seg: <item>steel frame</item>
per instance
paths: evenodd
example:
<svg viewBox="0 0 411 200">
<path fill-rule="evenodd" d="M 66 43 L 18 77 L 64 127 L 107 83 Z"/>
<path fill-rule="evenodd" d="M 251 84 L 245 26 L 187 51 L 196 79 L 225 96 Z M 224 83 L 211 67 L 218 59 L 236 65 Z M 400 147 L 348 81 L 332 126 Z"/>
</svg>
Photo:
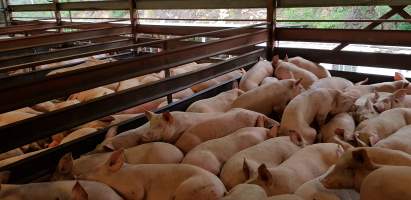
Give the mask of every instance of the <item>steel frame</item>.
<svg viewBox="0 0 411 200">
<path fill-rule="evenodd" d="M 261 55 L 269 59 L 273 56 L 274 41 L 336 42 L 341 44 L 338 49 L 330 50 L 296 49 L 278 47 L 274 49 L 276 53 L 302 56 L 318 62 L 383 67 L 389 66 L 398 69 L 409 69 L 411 61 L 409 55 L 395 54 L 347 52 L 341 50 L 346 44 L 359 44 L 411 46 L 410 31 L 377 31 L 372 29 L 384 22 L 389 22 L 392 15 L 398 14 L 404 18 L 406 23 L 411 17 L 404 9 L 409 0 L 380 0 L 372 2 L 368 0 L 348 0 L 344 1 L 330 0 L 311 2 L 300 0 L 241 0 L 234 2 L 230 0 L 209 0 L 205 1 L 183 0 L 159 0 L 81 2 L 60 3 L 55 0 L 51 4 L 8 6 L 7 13 L 25 11 L 55 11 L 57 21 L 52 23 L 38 22 L 12 26 L 7 29 L 0 28 L 0 34 L 30 33 L 29 29 L 38 26 L 37 31 L 83 26 L 85 30 L 69 33 L 57 33 L 4 40 L 0 40 L 0 53 L 5 54 L 42 46 L 62 44 L 75 41 L 92 39 L 97 40 L 102 37 L 131 34 L 133 39 L 107 40 L 97 44 L 62 49 L 57 51 L 4 57 L 0 57 L 0 72 L 25 68 L 75 58 L 116 51 L 135 49 L 139 47 L 154 47 L 164 49 L 159 53 L 146 55 L 48 77 L 44 77 L 49 70 L 38 71 L 0 79 L 0 91 L 2 95 L 0 102 L 0 112 L 4 112 L 52 99 L 66 96 L 73 93 L 138 76 L 160 71 L 220 54 L 239 54 L 234 58 L 216 63 L 208 68 L 183 75 L 166 78 L 160 81 L 127 90 L 63 109 L 11 124 L 0 128 L 0 153 L 51 135 L 149 101 L 169 95 L 198 83 L 243 67 L 249 66 L 256 62 Z M 367 30 L 341 30 L 297 29 L 277 27 L 276 8 L 316 6 L 350 6 L 354 5 L 390 5 L 393 9 L 377 20 L 371 20 Z M 220 8 L 267 8 L 266 27 L 258 28 L 262 24 L 237 28 L 226 29 L 219 27 L 173 27 L 138 24 L 137 9 L 190 9 L 193 8 L 215 9 Z M 102 140 L 106 129 L 88 136 L 28 158 L 0 169 L 12 171 L 12 182 L 27 182 L 53 169 L 58 160 L 64 153 L 72 151 L 77 155 L 87 152 Z M 87 24 L 65 24 L 58 15 L 59 11 L 72 10 L 89 10 L 129 10 L 131 26 L 123 26 L 99 27 Z M 182 110 L 193 101 L 229 88 L 229 82 L 218 87 L 199 94 L 179 104 L 172 104 L 163 110 Z M 389 81 L 389 77 L 332 71 L 334 75 L 346 77 L 354 81 L 363 80 L 365 76 L 370 77 L 370 82 Z M 146 121 L 140 117 L 124 123 L 119 127 L 121 131 L 132 129 Z M 139 33 L 179 36 L 176 38 L 161 40 L 153 38 L 138 38 Z M 196 37 L 212 37 L 220 39 L 203 43 L 198 43 L 185 40 Z M 267 41 L 267 49 L 259 49 L 254 46 Z"/>
</svg>

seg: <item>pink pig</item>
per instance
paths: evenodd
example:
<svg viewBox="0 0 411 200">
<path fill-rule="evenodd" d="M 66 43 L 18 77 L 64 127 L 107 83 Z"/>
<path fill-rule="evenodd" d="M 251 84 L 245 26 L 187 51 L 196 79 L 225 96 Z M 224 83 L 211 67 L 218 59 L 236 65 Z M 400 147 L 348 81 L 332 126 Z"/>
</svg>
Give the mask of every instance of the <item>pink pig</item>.
<svg viewBox="0 0 411 200">
<path fill-rule="evenodd" d="M 262 114 L 247 110 L 238 108 L 229 111 L 229 112 L 216 116 L 212 119 L 203 122 L 191 127 L 184 132 L 175 144 L 184 152 L 188 152 L 189 151 L 198 145 L 208 140 L 219 138 L 226 136 L 242 128 L 249 127 L 265 127 L 269 128 L 273 126 L 275 127 L 275 132 L 280 123 L 277 122 L 269 118 Z"/>
<path fill-rule="evenodd" d="M 200 100 L 195 102 L 188 107 L 186 111 L 189 112 L 207 113 L 212 112 L 225 112 L 231 109 L 233 102 L 240 96 L 245 93 L 242 90 L 238 89 L 233 89 L 228 91 L 220 93 L 220 94 L 211 98 Z"/>
<path fill-rule="evenodd" d="M 293 80 L 283 80 L 263 85 L 259 87 L 249 91 L 239 97 L 233 102 L 232 107 L 235 108 L 242 108 L 268 115 L 274 111 L 278 113 L 282 113 L 286 106 L 289 101 L 290 101 L 304 90 L 300 84 L 302 80 Z"/>
<path fill-rule="evenodd" d="M 301 148 L 289 139 L 291 138 L 287 136 L 283 136 L 270 139 L 256 145 L 243 150 L 237 153 L 227 160 L 223 167 L 221 171 L 220 177 L 222 181 L 228 189 L 230 189 L 239 184 L 243 183 L 250 178 L 256 176 L 258 166 L 264 163 L 269 167 L 273 167 L 277 166 L 287 159 Z M 245 165 L 247 165 L 247 170 L 243 170 Z"/>
<path fill-rule="evenodd" d="M 311 72 L 312 73 L 316 75 L 319 79 L 331 77 L 331 75 L 327 69 L 319 64 L 313 62 L 298 56 L 299 57 L 288 58 L 290 59 L 285 59 L 286 62 L 289 62 L 301 68 Z"/>
<path fill-rule="evenodd" d="M 257 88 L 266 77 L 269 77 L 273 75 L 273 71 L 274 71 L 273 67 L 270 62 L 266 61 L 260 61 L 255 65 L 248 71 L 245 73 L 240 81 L 239 86 L 240 89 L 246 92 L 252 89 Z"/>
<path fill-rule="evenodd" d="M 131 200 L 158 199 L 190 200 L 194 199 L 201 200 L 218 199 L 222 198 L 226 190 L 220 180 L 213 174 L 195 166 L 182 164 L 150 164 L 130 165 L 124 162 L 124 158 L 123 151 L 121 150 L 113 153 L 107 162 L 92 169 L 87 173 L 80 175 L 79 179 L 93 180 L 107 184 L 115 190 L 126 199 Z"/>
<path fill-rule="evenodd" d="M 277 78 L 281 80 L 286 79 L 302 79 L 302 83 L 301 83 L 305 89 L 309 89 L 311 85 L 315 82 L 319 80 L 318 77 L 311 72 L 301 68 L 291 63 L 284 61 L 280 60 L 278 55 L 277 55 L 273 57 L 273 59 L 272 63 L 275 69 L 275 75 Z"/>
<path fill-rule="evenodd" d="M 210 140 L 200 144 L 193 149 L 187 153 L 182 162 L 182 163 L 194 165 L 200 167 L 217 175 L 219 174 L 221 169 L 223 165 L 231 156 L 240 151 L 247 148 L 255 145 L 262 142 L 268 138 L 275 137 L 276 131 L 274 128 L 274 133 L 271 133 L 269 129 L 258 127 L 249 127 L 240 129 L 233 133 L 224 137 Z"/>
<path fill-rule="evenodd" d="M 265 164 L 262 164 L 258 169 L 258 176 L 251 179 L 246 183 L 257 184 L 264 188 L 268 195 L 269 196 L 293 193 L 303 184 L 320 176 L 328 170 L 328 168 L 335 164 L 344 151 L 340 145 L 329 143 L 320 143 L 318 144 L 310 145 L 300 150 L 278 166 L 273 168 L 267 168 Z"/>
<path fill-rule="evenodd" d="M 285 109 L 282 117 L 279 135 L 288 135 L 291 130 L 302 136 L 304 140 L 300 141 L 309 144 L 314 143 L 317 133 L 317 131 L 309 125 L 315 120 L 320 126 L 324 124 L 328 115 L 336 115 L 336 114 L 349 111 L 353 108 L 354 102 L 353 98 L 344 94 L 338 90 L 330 89 L 316 89 L 307 91 L 299 95 L 290 102 Z"/>
</svg>

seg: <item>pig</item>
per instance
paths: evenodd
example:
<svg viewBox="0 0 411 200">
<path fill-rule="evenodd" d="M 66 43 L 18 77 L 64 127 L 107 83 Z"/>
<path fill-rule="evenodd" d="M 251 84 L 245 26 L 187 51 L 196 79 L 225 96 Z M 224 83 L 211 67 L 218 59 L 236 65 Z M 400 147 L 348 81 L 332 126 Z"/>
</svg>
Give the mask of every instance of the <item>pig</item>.
<svg viewBox="0 0 411 200">
<path fill-rule="evenodd" d="M 126 90 L 130 88 L 136 87 L 142 84 L 138 79 L 134 78 L 132 79 L 130 79 L 119 82 L 115 90 L 115 91 L 119 92 L 120 91 Z"/>
<path fill-rule="evenodd" d="M 375 147 L 386 148 L 396 150 L 398 150 L 411 154 L 411 129 L 411 125 L 408 125 L 403 127 L 397 131 L 393 134 L 382 140 L 381 140 L 374 145 Z"/>
<path fill-rule="evenodd" d="M 11 150 L 0 154 L 0 161 L 3 160 L 13 157 L 22 155 L 24 154 L 21 149 L 17 148 L 12 150 Z"/>
<path fill-rule="evenodd" d="M 195 199 L 199 200 L 218 199 L 222 198 L 226 190 L 220 180 L 213 174 L 200 168 L 194 166 L 182 164 L 150 164 L 130 165 L 124 162 L 124 154 L 122 150 L 118 150 L 111 155 L 107 162 L 97 166 L 86 173 L 79 176 L 79 179 L 83 179 L 96 181 L 104 183 L 116 190 L 120 195 L 129 200 L 160 199 L 191 200 Z"/>
<path fill-rule="evenodd" d="M 263 128 L 259 127 L 249 127 L 240 129 L 233 133 L 224 137 L 210 140 L 200 144 L 193 149 L 187 153 L 182 162 L 182 163 L 194 165 L 202 168 L 216 175 L 220 173 L 221 168 L 226 161 L 232 156 L 236 153 L 242 150 L 255 145 L 264 141 L 269 138 L 276 136 L 276 130 L 274 129 L 273 133 L 268 129 Z"/>
<path fill-rule="evenodd" d="M 243 74 L 244 73 L 239 70 L 237 70 L 231 72 L 215 78 L 195 85 L 191 87 L 192 90 L 196 93 L 197 93 L 208 88 L 212 87 L 225 82 L 241 77 Z"/>
<path fill-rule="evenodd" d="M 49 76 L 64 73 L 71 71 L 74 71 L 80 69 L 91 67 L 97 65 L 108 63 L 112 60 L 100 60 L 93 58 L 89 58 L 89 59 L 85 61 L 85 62 L 78 65 L 72 66 L 73 67 L 68 67 L 60 69 L 54 70 L 48 73 L 47 76 Z"/>
<path fill-rule="evenodd" d="M 323 125 L 328 115 L 335 115 L 339 113 L 347 112 L 352 110 L 354 103 L 354 99 L 338 90 L 321 88 L 321 89 L 309 90 L 295 97 L 286 107 L 283 114 L 279 131 L 279 135 L 288 135 L 291 130 L 304 137 L 302 142 L 309 144 L 311 144 L 315 142 L 317 131 L 313 128 L 309 125 L 315 120 L 319 126 Z"/>
<path fill-rule="evenodd" d="M 354 111 L 353 116 L 355 120 L 358 124 L 365 120 L 374 118 L 378 116 L 379 114 L 376 109 L 375 111 L 374 104 L 378 99 L 379 98 L 381 93 L 374 92 L 376 93 L 370 93 L 362 96 L 356 100 L 355 105 L 356 110 Z M 385 95 L 385 94 L 386 93 L 382 94 Z"/>
<path fill-rule="evenodd" d="M 235 154 L 225 162 L 221 171 L 220 177 L 225 186 L 229 189 L 234 187 L 239 184 L 243 183 L 251 177 L 253 177 L 256 175 L 258 166 L 264 163 L 269 167 L 273 167 L 277 166 L 286 160 L 296 152 L 302 148 L 298 146 L 287 136 L 283 136 L 269 139 L 263 142 L 256 145 L 243 150 Z M 243 170 L 245 165 L 247 165 L 247 169 Z"/>
<path fill-rule="evenodd" d="M 271 128 L 273 125 L 275 132 L 279 124 L 279 123 L 259 113 L 243 109 L 237 108 L 229 111 L 229 112 L 216 116 L 212 119 L 197 124 L 186 130 L 176 142 L 175 145 L 181 149 L 185 153 L 189 151 L 201 143 L 209 140 L 223 137 L 232 133 L 239 129 L 247 127 L 262 127 Z"/>
<path fill-rule="evenodd" d="M 354 86 L 354 84 L 350 81 L 346 79 L 339 77 L 330 77 L 326 78 L 323 78 L 313 83 L 310 87 L 310 89 L 315 89 L 324 88 L 333 89 L 342 90 L 342 91 L 349 87 Z"/>
<path fill-rule="evenodd" d="M 344 151 L 340 145 L 332 143 L 320 143 L 307 146 L 297 152 L 278 166 L 273 168 L 267 168 L 265 164 L 260 165 L 258 169 L 258 176 L 248 180 L 246 183 L 257 184 L 264 188 L 268 196 L 293 193 L 303 184 L 320 176 L 327 171 L 329 167 L 335 164 Z"/>
<path fill-rule="evenodd" d="M 119 112 L 119 114 L 141 114 L 145 112 L 146 111 L 150 111 L 155 109 L 163 102 L 168 100 L 165 98 L 161 98 L 154 100 L 134 107 L 133 107 L 123 111 Z"/>
<path fill-rule="evenodd" d="M 264 78 L 265 79 L 261 82 L 260 86 L 272 83 L 279 81 L 277 78 L 273 77 L 268 77 Z"/>
<path fill-rule="evenodd" d="M 355 141 L 357 144 L 357 146 L 372 146 L 376 144 L 380 140 L 385 138 L 389 136 L 401 128 L 411 123 L 411 109 L 407 108 L 394 108 L 396 109 L 389 110 L 382 113 L 378 116 L 374 118 L 361 122 L 357 127 L 355 131 Z"/>
<path fill-rule="evenodd" d="M 373 106 L 376 111 L 380 113 L 385 112 L 383 111 L 389 110 L 395 108 L 411 108 L 411 95 L 407 95 L 407 89 L 400 89 L 391 94 L 384 96 L 386 97 L 380 98 L 375 102 Z"/>
<path fill-rule="evenodd" d="M 268 61 L 260 61 L 256 64 L 249 70 L 243 76 L 240 81 L 239 86 L 240 89 L 246 92 L 252 89 L 257 88 L 266 77 L 274 76 L 273 75 L 274 70 L 272 64 Z"/>
<path fill-rule="evenodd" d="M 59 144 L 63 144 L 77 139 L 85 136 L 95 132 L 98 130 L 94 128 L 81 128 L 71 133 L 62 139 L 61 143 Z"/>
<path fill-rule="evenodd" d="M 385 166 L 377 169 L 371 173 L 365 178 L 361 187 L 361 200 L 384 200 L 388 199 L 393 200 L 398 200 L 411 199 L 411 193 L 409 187 L 411 183 L 411 167 L 405 166 Z"/>
<path fill-rule="evenodd" d="M 233 102 L 240 96 L 244 94 L 243 90 L 237 89 L 233 89 L 228 91 L 220 93 L 220 94 L 211 98 L 200 100 L 195 102 L 188 107 L 186 111 L 189 112 L 205 113 L 218 112 L 226 112 L 231 109 Z"/>
<path fill-rule="evenodd" d="M 320 130 L 319 137 L 321 142 L 328 143 L 336 143 L 342 145 L 344 148 L 344 142 L 342 144 L 338 137 L 341 137 L 343 141 L 352 141 L 354 140 L 355 121 L 351 115 L 347 113 L 341 113 L 336 115 L 330 120 L 330 121 L 322 126 Z"/>
<path fill-rule="evenodd" d="M 279 79 L 281 80 L 286 79 L 302 79 L 301 83 L 305 89 L 309 89 L 311 85 L 315 82 L 319 80 L 317 76 L 312 73 L 293 64 L 285 61 L 280 60 L 278 55 L 277 55 L 273 57 L 272 65 L 274 66 L 275 70 L 275 76 Z"/>
<path fill-rule="evenodd" d="M 103 87 L 100 87 L 96 88 L 80 92 L 69 96 L 68 100 L 77 100 L 81 102 L 89 101 L 93 99 L 97 98 L 110 94 L 114 93 L 114 91 Z"/>
<path fill-rule="evenodd" d="M 170 71 L 172 76 L 173 75 L 177 75 L 182 74 L 193 71 L 198 70 L 204 69 L 210 66 L 213 63 L 203 63 L 199 64 L 194 62 L 193 63 L 189 63 L 184 65 L 178 66 L 180 67 L 172 68 Z"/>
<path fill-rule="evenodd" d="M 126 149 L 125 148 L 124 153 L 125 157 L 123 161 L 129 164 L 163 164 L 180 163 L 183 158 L 183 153 L 177 148 L 173 145 L 167 143 L 157 142 L 153 142 Z M 111 153 L 107 152 L 108 153 L 103 153 L 87 155 L 81 157 L 73 161 L 71 154 L 67 154 L 61 158 L 55 172 L 52 177 L 52 180 L 66 180 L 71 179 L 86 172 L 96 166 L 105 161 L 110 157 Z"/>
<path fill-rule="evenodd" d="M 327 173 L 327 171 L 325 174 L 321 175 L 321 176 L 309 181 L 300 186 L 295 192 L 295 194 L 301 197 L 305 200 L 359 200 L 360 195 L 359 194 L 359 193 L 352 189 L 328 189 L 323 186 L 320 181 L 321 180 L 322 180 Z M 330 167 L 329 172 L 332 168 L 334 167 Z"/>
<path fill-rule="evenodd" d="M 229 193 L 220 200 L 266 200 L 267 196 L 264 190 L 264 189 L 257 185 L 251 184 L 239 184 L 228 192 Z"/>
<path fill-rule="evenodd" d="M 319 79 L 332 77 L 331 76 L 331 75 L 327 69 L 319 64 L 310 61 L 298 56 L 299 57 L 288 58 L 290 59 L 285 59 L 285 62 L 288 62 L 293 64 L 312 73 L 318 77 Z"/>
<path fill-rule="evenodd" d="M 303 200 L 302 198 L 296 195 L 292 194 L 282 194 L 284 195 L 280 195 L 272 196 L 266 199 L 269 200 Z"/>
<path fill-rule="evenodd" d="M 163 141 L 171 143 L 174 143 L 181 135 L 184 132 L 189 128 L 212 118 L 216 117 L 216 113 L 207 113 L 175 112 L 165 112 L 161 114 L 156 114 L 147 110 L 145 114 L 149 121 L 143 125 L 135 129 L 130 130 L 120 134 L 114 137 L 109 137 L 100 145 L 96 149 L 97 152 L 105 151 L 105 149 L 116 150 L 123 148 L 127 148 L 135 146 L 143 143 L 157 141 Z M 114 135 L 116 131 L 113 129 L 114 134 L 109 134 L 109 136 Z"/>
<path fill-rule="evenodd" d="M 400 151 L 381 148 L 373 147 L 361 147 L 363 148 L 358 148 L 347 150 L 337 162 L 333 169 L 328 172 L 320 181 L 322 185 L 326 188 L 331 189 L 354 189 L 359 192 L 360 190 L 363 179 L 374 169 L 374 164 L 391 165 L 400 165 L 411 166 L 411 155 Z"/>
<path fill-rule="evenodd" d="M 402 81 L 406 83 L 410 83 L 409 82 L 403 74 L 399 72 L 395 72 L 394 80 L 397 81 Z M 410 95 L 411 95 L 411 86 L 409 85 L 406 87 L 404 87 L 408 90 L 407 94 Z"/>
<path fill-rule="evenodd" d="M 18 121 L 19 121 L 33 117 L 37 116 L 34 114 L 24 112 L 20 111 L 16 110 L 18 111 L 11 111 L 6 113 L 0 114 L 0 126 L 3 126 L 14 123 Z"/>
<path fill-rule="evenodd" d="M 10 185 L 6 184 L 1 186 L 0 193 L 0 199 L 5 200 L 73 200 L 91 200 L 95 199 L 104 200 L 123 200 L 123 198 L 116 193 L 113 189 L 102 183 L 95 182 L 89 181 L 59 181 L 57 182 L 51 182 L 33 183 L 21 185 Z"/>
<path fill-rule="evenodd" d="M 400 89 L 408 88 L 409 82 L 403 81 L 396 81 L 392 82 L 386 82 L 378 83 L 370 85 L 357 85 L 349 87 L 345 89 L 345 93 L 349 94 L 351 96 L 357 98 L 361 97 L 363 95 L 374 92 L 385 92 L 392 93 Z"/>
<path fill-rule="evenodd" d="M 287 80 L 283 80 L 268 84 L 264 85 L 249 91 L 239 97 L 233 102 L 232 107 L 235 108 L 242 108 L 250 110 L 261 113 L 267 115 L 271 114 L 273 111 L 277 113 L 282 113 L 288 103 L 295 97 L 301 93 L 304 89 L 300 84 L 302 80 L 294 80 L 291 79 Z"/>
</svg>

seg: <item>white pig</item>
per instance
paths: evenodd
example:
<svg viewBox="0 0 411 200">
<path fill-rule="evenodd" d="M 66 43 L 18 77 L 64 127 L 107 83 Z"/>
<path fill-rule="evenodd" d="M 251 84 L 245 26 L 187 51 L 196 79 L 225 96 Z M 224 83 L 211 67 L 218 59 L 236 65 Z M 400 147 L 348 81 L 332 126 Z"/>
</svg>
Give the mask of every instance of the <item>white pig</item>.
<svg viewBox="0 0 411 200">
<path fill-rule="evenodd" d="M 264 85 L 249 91 L 239 97 L 233 102 L 232 107 L 235 108 L 242 108 L 250 110 L 264 114 L 269 115 L 273 110 L 278 113 L 282 113 L 286 106 L 289 101 L 290 101 L 304 90 L 300 84 L 302 80 L 293 80 L 283 80 L 268 84 Z"/>
<path fill-rule="evenodd" d="M 229 191 L 229 193 L 220 200 L 266 200 L 267 196 L 264 190 L 264 189 L 257 185 L 253 184 L 240 184 L 235 187 Z"/>
<path fill-rule="evenodd" d="M 285 136 L 283 137 L 278 137 L 267 140 L 261 143 L 243 150 L 237 153 L 230 158 L 224 165 L 221 171 L 220 177 L 222 181 L 228 189 L 230 189 L 239 184 L 243 183 L 251 177 L 256 176 L 258 166 L 264 163 L 269 167 L 273 167 L 277 166 L 287 159 L 301 148 L 289 139 L 291 137 Z M 243 170 L 245 165 L 248 165 L 247 170 Z"/>
<path fill-rule="evenodd" d="M 327 69 L 319 64 L 313 62 L 298 56 L 299 57 L 288 58 L 290 59 L 285 59 L 286 62 L 289 62 L 301 68 L 309 71 L 316 75 L 319 79 L 331 77 L 331 75 Z"/>
<path fill-rule="evenodd" d="M 240 81 L 239 86 L 240 89 L 246 92 L 252 89 L 257 88 L 266 77 L 268 77 L 272 76 L 274 71 L 273 67 L 271 63 L 267 61 L 260 61 L 244 74 Z"/>
<path fill-rule="evenodd" d="M 328 170 L 328 168 L 335 164 L 344 151 L 341 146 L 333 143 L 320 143 L 318 144 L 310 145 L 300 150 L 278 166 L 273 168 L 267 168 L 265 164 L 262 164 L 258 169 L 258 176 L 247 181 L 247 183 L 257 184 L 264 188 L 269 196 L 294 193 L 302 184 L 320 176 Z"/>
<path fill-rule="evenodd" d="M 411 125 L 408 125 L 403 127 L 391 135 L 386 138 L 382 140 L 381 140 L 374 145 L 376 147 L 386 148 L 396 150 L 398 150 L 411 154 L 411 129 Z"/>
<path fill-rule="evenodd" d="M 171 199 L 180 200 L 190 200 L 194 199 L 199 200 L 220 199 L 224 194 L 225 190 L 224 186 L 216 176 L 200 168 L 194 166 L 182 164 L 150 164 L 130 165 L 124 162 L 124 156 L 122 150 L 113 153 L 106 163 L 95 167 L 89 172 L 79 176 L 80 179 L 99 181 L 108 185 L 117 191 L 120 195 L 129 200 Z"/>
<path fill-rule="evenodd" d="M 228 91 L 220 93 L 220 94 L 211 98 L 200 100 L 195 102 L 188 107 L 186 111 L 189 112 L 205 113 L 210 112 L 225 112 L 231 109 L 233 102 L 240 96 L 245 93 L 242 90 L 238 89 L 233 89 Z"/>
<path fill-rule="evenodd" d="M 183 152 L 187 152 L 203 142 L 209 140 L 223 137 L 232 133 L 242 128 L 249 127 L 264 127 L 268 128 L 275 127 L 274 130 L 276 133 L 276 130 L 279 125 L 279 123 L 269 118 L 262 114 L 244 109 L 237 108 L 229 111 L 229 112 L 216 116 L 212 119 L 205 121 L 194 126 L 186 130 L 176 142 L 176 146 L 180 148 Z"/>
<path fill-rule="evenodd" d="M 149 143 L 130 148 L 124 150 L 125 162 L 129 164 L 157 164 L 176 163 L 180 163 L 183 158 L 182 152 L 177 148 L 171 144 L 158 142 L 152 142 L 154 143 Z M 77 176 L 84 173 L 98 165 L 104 162 L 110 157 L 111 153 L 101 153 L 97 154 L 86 155 L 81 157 L 75 160 L 71 157 L 71 154 L 67 154 L 61 158 L 56 170 L 53 175 L 52 180 L 61 180 L 72 179 Z"/>
<path fill-rule="evenodd" d="M 350 111 L 353 107 L 354 103 L 354 98 L 344 94 L 338 90 L 330 89 L 316 89 L 307 91 L 299 95 L 290 102 L 285 109 L 282 117 L 279 135 L 288 135 L 291 130 L 302 136 L 304 140 L 302 142 L 309 144 L 314 143 L 317 132 L 314 128 L 310 127 L 310 124 L 315 120 L 319 126 L 324 124 L 328 115 L 335 115 L 339 113 Z"/>
<path fill-rule="evenodd" d="M 278 55 L 277 55 L 273 57 L 273 59 L 272 63 L 275 68 L 275 76 L 279 79 L 281 80 L 286 79 L 302 79 L 302 83 L 301 83 L 305 89 L 309 89 L 311 85 L 315 82 L 319 80 L 317 76 L 312 73 L 293 64 L 279 59 Z"/>
<path fill-rule="evenodd" d="M 232 156 L 236 153 L 251 146 L 253 146 L 264 141 L 269 138 L 276 136 L 276 129 L 273 134 L 269 129 L 258 127 L 248 127 L 246 128 L 242 128 L 231 134 L 221 138 L 210 140 L 200 144 L 196 147 L 187 153 L 182 162 L 182 163 L 194 165 L 200 167 L 217 175 L 220 173 L 221 168 L 226 161 Z"/>
</svg>

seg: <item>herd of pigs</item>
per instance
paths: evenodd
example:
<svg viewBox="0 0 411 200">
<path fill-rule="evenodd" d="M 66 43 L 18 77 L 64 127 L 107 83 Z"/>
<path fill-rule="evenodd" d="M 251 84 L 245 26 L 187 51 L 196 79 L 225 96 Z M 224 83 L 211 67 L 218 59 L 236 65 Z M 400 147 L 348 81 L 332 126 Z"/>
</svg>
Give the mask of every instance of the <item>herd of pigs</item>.
<svg viewBox="0 0 411 200">
<path fill-rule="evenodd" d="M 262 60 L 246 72 L 244 70 L 231 72 L 173 95 L 178 100 L 205 89 L 241 75 L 241 81 L 230 90 L 213 97 L 195 102 L 189 106 L 185 112 L 176 111 L 157 114 L 149 111 L 166 104 L 164 98 L 97 120 L 47 139 L 0 155 L 0 167 L 28 156 L 83 136 L 102 128 L 111 126 L 104 141 L 93 151 L 76 159 L 70 154 L 63 155 L 49 181 L 22 185 L 5 184 L 10 172 L 0 172 L 0 199 L 9 200 L 43 199 L 48 200 L 84 200 L 88 199 L 109 200 L 309 200 L 411 200 L 411 84 L 398 72 L 393 81 L 368 85 L 366 80 L 355 84 L 343 78 L 333 76 L 322 66 L 300 57 L 281 59 L 276 55 L 271 62 Z M 164 78 L 164 72 L 128 80 L 71 95 L 66 99 L 55 100 L 0 115 L 0 125 L 4 125 L 58 109 Z M 149 121 L 145 125 L 118 134 L 115 123 L 132 117 L 143 112 Z M 171 70 L 173 75 L 189 72 L 210 65 L 192 63 Z M 65 72 L 56 70 L 53 74 Z"/>
</svg>

